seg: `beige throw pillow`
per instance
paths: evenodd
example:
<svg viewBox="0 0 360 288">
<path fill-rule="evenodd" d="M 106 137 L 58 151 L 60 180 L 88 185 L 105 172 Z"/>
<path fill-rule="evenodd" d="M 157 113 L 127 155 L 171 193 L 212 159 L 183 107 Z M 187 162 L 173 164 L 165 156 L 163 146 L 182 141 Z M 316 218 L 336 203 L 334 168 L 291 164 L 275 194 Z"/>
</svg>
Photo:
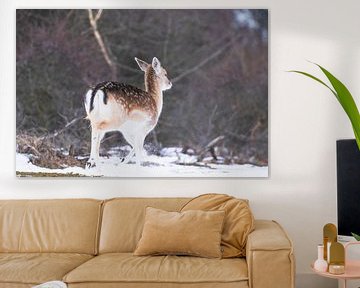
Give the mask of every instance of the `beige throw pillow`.
<svg viewBox="0 0 360 288">
<path fill-rule="evenodd" d="M 191 200 L 182 207 L 181 211 L 195 210 L 216 211 L 220 210 L 226 213 L 223 228 L 221 246 L 223 251 L 222 258 L 244 257 L 246 253 L 246 245 L 248 234 L 254 230 L 254 218 L 249 206 L 247 200 L 241 200 L 225 194 L 203 194 Z"/>
<path fill-rule="evenodd" d="M 141 256 L 148 255 L 189 255 L 210 258 L 221 258 L 221 250 L 220 246 L 221 240 L 221 235 L 225 213 L 224 211 L 205 211 L 193 210 L 182 212 L 170 212 L 150 207 L 146 208 L 145 220 L 141 238 L 139 241 L 133 255 Z"/>
</svg>

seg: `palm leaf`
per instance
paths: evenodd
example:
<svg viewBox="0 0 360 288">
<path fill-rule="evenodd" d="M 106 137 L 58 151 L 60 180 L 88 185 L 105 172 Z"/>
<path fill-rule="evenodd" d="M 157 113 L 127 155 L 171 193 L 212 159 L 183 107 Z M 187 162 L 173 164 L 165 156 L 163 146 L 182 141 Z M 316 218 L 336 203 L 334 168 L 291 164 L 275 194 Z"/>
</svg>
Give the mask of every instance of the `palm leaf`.
<svg viewBox="0 0 360 288">
<path fill-rule="evenodd" d="M 318 78 L 308 73 L 301 71 L 295 70 L 291 70 L 287 72 L 292 72 L 304 75 L 320 83 L 326 87 L 334 94 L 337 99 L 338 97 L 338 96 L 334 90 L 329 86 L 321 80 Z"/>
<path fill-rule="evenodd" d="M 324 82 L 318 78 L 308 73 L 300 71 L 294 70 L 288 72 L 292 72 L 304 75 L 320 83 L 329 89 L 334 95 L 337 99 L 347 115 L 351 123 L 359 150 L 360 150 L 360 115 L 354 99 L 349 91 L 344 84 L 333 75 L 327 70 L 318 64 L 313 63 L 318 66 L 325 75 L 330 82 L 333 87 L 332 88 Z"/>
<path fill-rule="evenodd" d="M 360 149 L 360 115 L 355 102 L 351 94 L 344 84 L 324 68 L 317 64 L 315 64 L 319 67 L 329 80 L 332 85 L 337 93 L 339 101 L 343 108 L 347 114 L 351 122 L 359 149 Z"/>
<path fill-rule="evenodd" d="M 360 235 L 354 234 L 356 233 L 351 233 L 354 238 L 358 241 L 360 241 Z"/>
</svg>

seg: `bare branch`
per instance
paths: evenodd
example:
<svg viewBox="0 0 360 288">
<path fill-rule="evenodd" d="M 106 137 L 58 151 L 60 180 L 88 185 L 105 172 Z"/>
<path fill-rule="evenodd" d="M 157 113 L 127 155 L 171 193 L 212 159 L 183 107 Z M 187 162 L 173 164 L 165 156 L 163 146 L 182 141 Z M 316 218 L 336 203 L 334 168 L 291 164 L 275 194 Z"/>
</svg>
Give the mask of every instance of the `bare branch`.
<svg viewBox="0 0 360 288">
<path fill-rule="evenodd" d="M 223 140 L 224 140 L 225 136 L 221 135 L 222 136 L 219 136 L 212 140 L 206 145 L 205 149 L 208 149 L 215 146 L 217 143 Z"/>
<path fill-rule="evenodd" d="M 100 18 L 102 14 L 103 10 L 104 9 L 99 9 L 96 16 L 95 17 L 95 22 L 97 22 Z"/>
<path fill-rule="evenodd" d="M 255 139 L 255 136 L 259 129 L 262 125 L 263 120 L 261 119 L 257 119 L 257 121 L 254 126 L 250 129 L 250 139 L 253 140 Z"/>
<path fill-rule="evenodd" d="M 88 11 L 89 21 L 95 37 L 98 44 L 105 60 L 110 68 L 112 72 L 112 76 L 115 80 L 116 79 L 117 73 L 116 65 L 115 64 L 111 58 L 109 54 L 108 48 L 107 48 L 99 31 L 97 26 L 97 22 L 101 16 L 102 12 L 101 8 L 95 17 L 94 19 L 94 17 L 92 9 L 88 9 Z"/>
<path fill-rule="evenodd" d="M 239 141 L 245 142 L 249 141 L 247 136 L 246 136 L 242 134 L 238 134 L 229 130 L 226 130 L 225 132 L 232 137 L 233 137 Z"/>
<path fill-rule="evenodd" d="M 221 37 L 212 41 L 210 42 L 212 43 L 203 43 L 203 45 L 198 48 L 194 53 L 190 53 L 187 55 L 182 55 L 184 56 L 179 58 L 177 62 L 172 63 L 171 68 L 176 68 L 184 66 L 183 63 L 187 63 L 188 62 L 190 63 L 197 62 L 193 60 L 199 55 L 209 55 L 212 51 L 221 46 L 229 40 L 227 39 L 231 39 L 236 35 L 232 32 L 230 32 L 225 34 Z"/>
<path fill-rule="evenodd" d="M 218 105 L 216 104 L 213 109 L 210 115 L 208 120 L 208 124 L 207 135 L 210 136 L 211 132 L 211 130 L 213 127 L 214 126 L 213 121 L 217 111 L 218 107 Z"/>
<path fill-rule="evenodd" d="M 193 67 L 186 70 L 182 73 L 174 78 L 172 81 L 174 83 L 178 81 L 188 75 L 196 71 L 224 52 L 227 49 L 239 38 L 240 38 L 240 35 L 238 35 L 238 36 L 232 39 L 227 43 L 223 46 L 210 55 L 194 66 Z"/>
<path fill-rule="evenodd" d="M 112 134 L 109 136 L 105 136 L 101 141 L 101 143 L 104 143 L 108 141 L 116 138 L 117 137 L 119 136 L 116 134 Z"/>
<path fill-rule="evenodd" d="M 210 151 L 214 159 L 216 158 L 216 156 L 214 157 L 215 154 L 213 149 L 215 145 L 224 140 L 225 138 L 226 137 L 222 135 L 213 139 L 199 152 L 198 161 L 199 162 L 203 160 L 207 152 Z"/>
<path fill-rule="evenodd" d="M 168 15 L 167 27 L 167 31 L 166 36 L 163 47 L 163 57 L 162 57 L 164 62 L 166 62 L 168 51 L 169 40 L 170 38 L 171 30 L 172 20 L 170 12 Z"/>
<path fill-rule="evenodd" d="M 140 69 L 136 69 L 128 66 L 124 64 L 118 62 L 116 65 L 121 68 L 128 71 L 134 72 L 141 73 L 141 70 Z"/>
<path fill-rule="evenodd" d="M 41 137 L 39 138 L 42 140 L 48 138 L 54 138 L 58 136 L 58 135 L 62 133 L 70 127 L 76 123 L 80 120 L 86 119 L 82 116 L 80 117 L 74 118 L 74 119 L 67 123 L 64 127 L 59 130 L 57 130 L 53 133 L 52 134 Z"/>
</svg>

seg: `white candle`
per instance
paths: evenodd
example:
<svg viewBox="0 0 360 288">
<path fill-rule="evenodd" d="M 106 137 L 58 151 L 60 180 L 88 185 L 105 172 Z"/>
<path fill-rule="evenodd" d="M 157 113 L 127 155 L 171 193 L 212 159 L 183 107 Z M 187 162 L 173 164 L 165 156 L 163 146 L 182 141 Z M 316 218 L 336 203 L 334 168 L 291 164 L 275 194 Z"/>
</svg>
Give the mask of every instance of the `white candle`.
<svg viewBox="0 0 360 288">
<path fill-rule="evenodd" d="M 344 274 L 345 272 L 345 266 L 343 265 L 338 265 L 332 264 L 330 265 L 329 266 L 329 273 L 334 274 Z"/>
<path fill-rule="evenodd" d="M 327 242 L 327 262 L 330 263 L 330 250 L 331 242 L 329 242 L 331 241 Z"/>
</svg>

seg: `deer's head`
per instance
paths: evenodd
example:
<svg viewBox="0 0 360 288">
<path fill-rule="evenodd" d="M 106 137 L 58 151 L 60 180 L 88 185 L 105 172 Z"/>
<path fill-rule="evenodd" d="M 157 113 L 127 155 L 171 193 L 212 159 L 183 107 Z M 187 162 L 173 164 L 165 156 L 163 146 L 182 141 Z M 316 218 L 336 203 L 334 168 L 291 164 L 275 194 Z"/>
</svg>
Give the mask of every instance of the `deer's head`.
<svg viewBox="0 0 360 288">
<path fill-rule="evenodd" d="M 153 58 L 152 63 L 153 64 L 148 64 L 148 63 L 135 57 L 135 59 L 137 63 L 141 70 L 145 72 L 146 74 L 150 74 L 151 70 L 153 70 L 157 80 L 159 84 L 162 91 L 170 89 L 172 85 L 171 81 L 168 79 L 167 72 L 161 65 L 160 61 L 155 57 Z"/>
</svg>

